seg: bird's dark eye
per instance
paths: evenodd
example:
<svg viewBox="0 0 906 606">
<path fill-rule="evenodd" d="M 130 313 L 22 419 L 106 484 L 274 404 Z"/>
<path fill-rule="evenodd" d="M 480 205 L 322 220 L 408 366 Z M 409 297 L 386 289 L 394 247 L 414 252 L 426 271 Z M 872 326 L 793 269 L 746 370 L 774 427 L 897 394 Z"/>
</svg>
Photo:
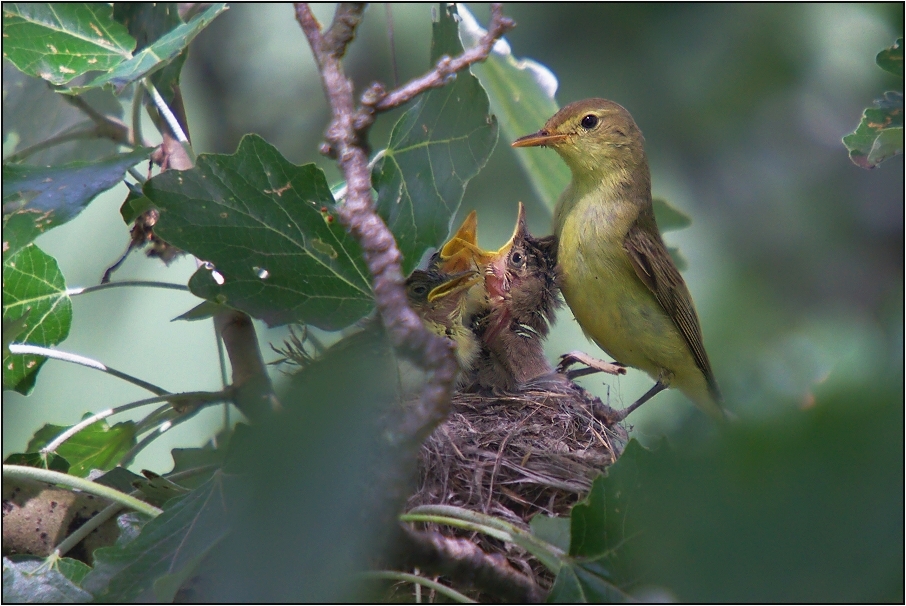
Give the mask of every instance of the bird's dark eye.
<svg viewBox="0 0 906 606">
<path fill-rule="evenodd" d="M 592 129 L 598 124 L 599 120 L 597 116 L 593 114 L 590 114 L 583 117 L 581 121 L 581 126 L 586 129 Z"/>
<path fill-rule="evenodd" d="M 423 295 L 427 293 L 427 286 L 423 285 L 416 285 L 411 287 L 411 291 L 413 295 L 418 296 Z"/>
<path fill-rule="evenodd" d="M 516 250 L 511 256 L 511 262 L 514 266 L 518 267 L 522 265 L 524 261 L 524 257 L 522 253 Z"/>
</svg>

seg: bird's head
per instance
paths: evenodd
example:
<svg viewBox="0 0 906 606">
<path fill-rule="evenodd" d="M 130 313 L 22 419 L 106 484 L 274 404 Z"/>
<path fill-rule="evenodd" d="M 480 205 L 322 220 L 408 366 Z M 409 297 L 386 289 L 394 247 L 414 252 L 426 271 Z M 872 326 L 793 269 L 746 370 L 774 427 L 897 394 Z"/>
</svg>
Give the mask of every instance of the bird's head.
<svg viewBox="0 0 906 606">
<path fill-rule="evenodd" d="M 553 148 L 564 160 L 575 175 L 597 174 L 606 169 L 631 168 L 645 160 L 643 148 L 644 139 L 640 130 L 627 110 L 615 102 L 598 98 L 593 98 L 572 103 L 564 107 L 548 120 L 542 129 L 535 133 L 521 137 L 512 143 L 512 147 L 524 147 L 543 146 Z"/>
</svg>

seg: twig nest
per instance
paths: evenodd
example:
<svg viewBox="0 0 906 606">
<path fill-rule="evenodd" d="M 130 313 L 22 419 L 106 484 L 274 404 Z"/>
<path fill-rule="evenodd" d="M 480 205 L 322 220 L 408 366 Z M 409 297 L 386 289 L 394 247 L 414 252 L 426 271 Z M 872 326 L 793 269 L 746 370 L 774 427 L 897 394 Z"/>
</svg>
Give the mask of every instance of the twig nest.
<svg viewBox="0 0 906 606">
<path fill-rule="evenodd" d="M 521 393 L 492 396 L 457 392 L 452 403 L 452 412 L 446 421 L 435 430 L 422 447 L 418 491 L 409 499 L 408 506 L 444 504 L 454 505 L 500 517 L 524 527 L 535 514 L 566 515 L 574 504 L 586 495 L 594 478 L 619 457 L 628 439 L 625 428 L 607 421 L 608 407 L 575 384 L 551 382 L 532 386 Z"/>
</svg>

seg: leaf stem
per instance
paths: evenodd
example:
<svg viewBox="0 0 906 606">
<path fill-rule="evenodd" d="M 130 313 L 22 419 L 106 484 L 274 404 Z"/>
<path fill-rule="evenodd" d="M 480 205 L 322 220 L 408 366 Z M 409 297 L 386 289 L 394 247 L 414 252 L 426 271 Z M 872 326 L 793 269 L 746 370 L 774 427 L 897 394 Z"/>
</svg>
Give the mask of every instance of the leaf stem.
<svg viewBox="0 0 906 606">
<path fill-rule="evenodd" d="M 152 384 L 107 366 L 95 360 L 79 355 L 38 346 L 23 344 L 10 344 L 8 347 L 10 354 L 37 355 L 81 365 L 101 371 L 143 388 L 157 395 L 170 395 L 168 391 Z"/>
<path fill-rule="evenodd" d="M 87 418 L 65 431 L 40 450 L 42 454 L 54 452 L 68 439 L 89 426 L 107 417 L 140 407 L 159 402 L 168 402 L 172 407 L 183 401 L 196 402 L 215 402 L 229 397 L 226 392 L 189 392 L 177 394 L 169 394 L 141 400 L 105 410 L 97 413 Z"/>
<path fill-rule="evenodd" d="M 113 288 L 130 286 L 139 287 L 158 288 L 176 290 L 186 292 L 190 292 L 188 285 L 155 281 L 135 280 L 123 280 L 125 281 L 109 282 L 87 287 L 75 288 L 67 289 L 66 294 L 70 297 Z"/>
<path fill-rule="evenodd" d="M 478 602 L 451 588 L 440 583 L 418 575 L 395 571 L 368 571 L 360 574 L 363 578 L 384 579 L 407 582 L 417 584 L 433 590 L 445 596 L 458 603 L 478 603 Z"/>
<path fill-rule="evenodd" d="M 2 472 L 3 478 L 44 482 L 78 490 L 113 501 L 124 507 L 140 512 L 153 518 L 161 514 L 162 510 L 113 488 L 79 477 L 44 469 L 15 465 L 2 465 Z"/>
</svg>

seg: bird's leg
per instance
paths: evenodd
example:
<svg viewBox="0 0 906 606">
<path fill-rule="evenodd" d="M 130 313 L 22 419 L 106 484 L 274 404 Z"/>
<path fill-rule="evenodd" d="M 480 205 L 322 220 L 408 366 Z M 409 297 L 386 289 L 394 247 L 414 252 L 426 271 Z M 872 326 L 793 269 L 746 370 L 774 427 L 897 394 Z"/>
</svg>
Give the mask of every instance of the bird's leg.
<svg viewBox="0 0 906 606">
<path fill-rule="evenodd" d="M 654 396 L 667 388 L 666 384 L 658 380 L 652 388 L 631 405 L 622 410 L 617 412 L 613 420 L 615 422 L 619 422 L 623 420 L 631 413 Z"/>
<path fill-rule="evenodd" d="M 604 372 L 610 374 L 617 375 L 626 374 L 625 366 L 617 362 L 610 363 L 594 358 L 578 350 L 575 350 L 561 356 L 557 369 L 558 373 L 565 374 L 570 380 L 598 372 Z M 581 363 L 587 367 L 584 368 L 568 371 L 569 366 L 576 363 Z"/>
</svg>

